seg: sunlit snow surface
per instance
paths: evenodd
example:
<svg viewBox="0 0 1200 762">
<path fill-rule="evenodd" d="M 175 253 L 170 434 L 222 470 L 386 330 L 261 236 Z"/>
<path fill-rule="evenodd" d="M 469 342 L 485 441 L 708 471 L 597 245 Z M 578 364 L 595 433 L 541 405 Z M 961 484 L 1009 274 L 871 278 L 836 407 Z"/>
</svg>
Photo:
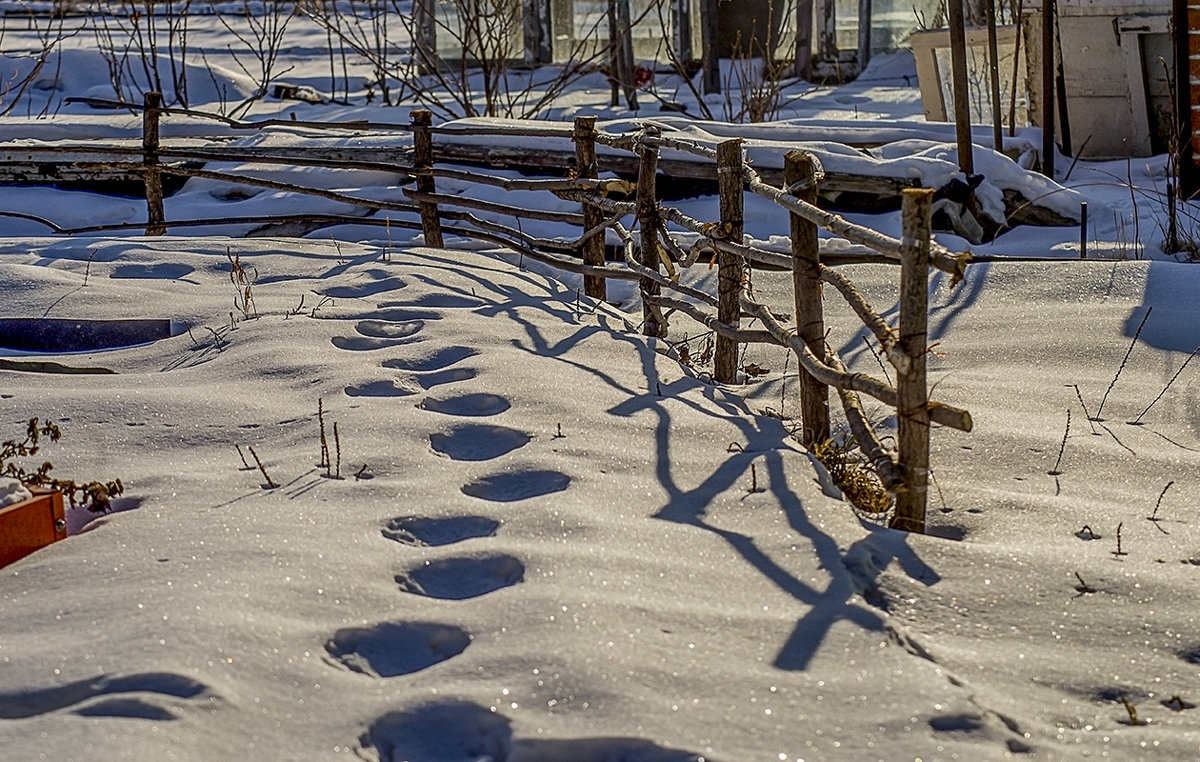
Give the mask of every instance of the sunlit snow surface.
<svg viewBox="0 0 1200 762">
<path fill-rule="evenodd" d="M 836 498 L 789 432 L 799 409 L 795 361 L 781 348 L 752 348 L 745 359 L 771 371 L 745 385 L 720 388 L 632 329 L 641 316 L 632 287 L 613 284 L 611 307 L 579 296 L 579 280 L 458 239 L 434 251 L 403 230 L 344 226 L 299 239 L 241 237 L 246 227 L 212 226 L 202 236 L 50 238 L 36 222 L 0 220 L 0 317 L 174 320 L 188 330 L 136 348 L 38 356 L 71 367 L 110 368 L 110 376 L 0 371 L 1 438 L 20 438 L 32 415 L 60 422 L 64 438 L 39 452 L 63 477 L 122 479 L 128 488 L 107 517 L 69 512 L 72 537 L 0 570 L 0 759 L 284 759 L 672 761 L 691 760 L 1191 759 L 1200 754 L 1200 634 L 1194 603 L 1200 572 L 1200 533 L 1192 510 L 1200 497 L 1200 366 L 1185 363 L 1200 340 L 1200 271 L 1162 257 L 1152 203 L 1133 204 L 1123 182 L 1162 183 L 1163 158 L 1117 165 L 1080 163 L 1070 183 L 1092 206 L 1094 261 L 974 264 L 958 287 L 934 277 L 930 321 L 932 395 L 973 412 L 975 431 L 934 430 L 929 537 L 883 530 Z M 902 121 L 921 132 L 915 89 L 897 77 L 801 96 L 816 119 Z M 65 226 L 145 220 L 141 201 L 40 189 L 1 189 L 0 208 L 48 217 Z M 332 203 L 264 193 L 236 201 L 214 183 L 193 182 L 167 202 L 170 216 L 325 211 Z M 52 120 L 2 119 L 4 137 L 136 137 L 137 119 L 71 111 Z M 979 252 L 1077 256 L 1075 228 L 1018 229 Z M 883 373 L 833 292 L 826 294 L 830 343 L 857 372 Z M 880 313 L 895 319 L 897 271 L 879 265 L 844 268 Z M 366 196 L 404 198 L 381 173 L 316 171 L 310 180 Z M 748 233 L 786 246 L 786 216 L 748 202 Z M 756 271 L 754 287 L 780 311 L 791 311 L 790 276 Z M 230 251 L 253 273 L 253 308 L 245 315 L 230 277 Z M 406 122 L 408 109 L 345 110 L 347 116 Z M 607 101 L 580 88 L 557 116 Z M 886 437 L 896 423 L 879 404 L 867 411 Z M 675 315 L 672 342 L 702 330 Z M 1112 261 L 1136 256 L 1135 219 L 1151 261 Z M 855 217 L 896 233 L 896 215 Z M 303 107 L 300 118 L 337 117 L 329 107 Z M 689 212 L 713 217 L 715 200 L 697 199 Z M 687 279 L 716 287 L 703 263 Z M 259 115 L 293 108 L 270 100 Z"/>
</svg>

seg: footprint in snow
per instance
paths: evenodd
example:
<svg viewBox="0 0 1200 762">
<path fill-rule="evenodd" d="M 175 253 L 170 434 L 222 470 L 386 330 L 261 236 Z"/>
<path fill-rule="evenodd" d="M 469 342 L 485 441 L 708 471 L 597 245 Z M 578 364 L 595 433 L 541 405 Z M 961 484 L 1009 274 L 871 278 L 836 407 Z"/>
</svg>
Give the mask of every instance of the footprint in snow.
<svg viewBox="0 0 1200 762">
<path fill-rule="evenodd" d="M 429 562 L 397 575 L 395 579 L 401 590 L 410 593 L 443 600 L 464 600 L 477 597 L 523 582 L 525 568 L 523 563 L 515 557 L 507 554 L 486 554 L 451 558 Z"/>
<path fill-rule="evenodd" d="M 365 757 L 376 757 L 382 760 L 437 760 L 444 762 L 508 762 L 514 760 L 570 760 L 574 762 L 613 762 L 620 759 L 635 762 L 700 762 L 709 758 L 681 750 L 663 747 L 645 739 L 622 737 L 596 737 L 556 740 L 514 737 L 511 720 L 493 709 L 466 701 L 439 701 L 405 711 L 390 712 L 377 719 L 359 739 L 359 752 Z"/>
<path fill-rule="evenodd" d="M 352 397 L 400 397 L 413 395 L 414 391 L 398 384 L 392 380 L 380 380 L 344 387 L 345 395 Z"/>
<path fill-rule="evenodd" d="M 459 627 L 434 623 L 408 622 L 395 622 L 339 630 L 325 647 L 331 661 L 352 671 L 376 677 L 392 677 L 416 673 L 461 654 L 471 643 L 469 633 Z"/>
<path fill-rule="evenodd" d="M 497 458 L 522 447 L 529 443 L 532 438 L 528 433 L 505 427 L 482 424 L 467 424 L 452 428 L 445 432 L 431 434 L 429 438 L 432 450 L 453 460 L 464 461 L 483 461 Z"/>
<path fill-rule="evenodd" d="M 444 370 L 412 375 L 411 380 L 426 391 L 437 386 L 461 382 L 473 379 L 479 374 L 475 368 L 450 368 Z M 388 363 L 384 362 L 385 368 Z"/>
<path fill-rule="evenodd" d="M 336 348 L 352 351 L 368 351 L 399 346 L 412 342 L 424 326 L 423 321 L 415 320 L 411 321 L 386 323 L 382 321 L 361 321 L 356 327 L 360 334 L 359 336 L 335 336 L 330 340 Z M 367 330 L 374 333 L 364 332 L 364 323 Z"/>
<path fill-rule="evenodd" d="M 168 709 L 149 700 L 149 696 L 207 703 L 214 695 L 206 685 L 185 676 L 171 673 L 142 673 L 116 677 L 104 677 L 84 680 L 59 686 L 10 690 L 0 693 L 0 720 L 12 720 L 34 717 L 61 710 L 74 708 L 73 713 L 82 716 L 158 720 L 174 720 L 176 715 Z"/>
<path fill-rule="evenodd" d="M 341 286 L 331 286 L 317 292 L 325 296 L 337 299 L 359 298 L 372 296 L 380 293 L 399 290 L 406 287 L 406 283 L 402 279 L 395 277 L 380 277 L 386 271 L 370 270 L 364 274 L 376 278 L 366 282 Z"/>
<path fill-rule="evenodd" d="M 440 546 L 452 544 L 469 539 L 489 537 L 494 535 L 500 525 L 499 521 L 480 516 L 458 516 L 446 518 L 431 518 L 415 516 L 390 518 L 382 530 L 383 536 L 394 541 L 413 546 Z"/>
<path fill-rule="evenodd" d="M 170 280 L 179 279 L 194 272 L 194 267 L 181 264 L 161 263 L 153 264 L 127 264 L 114 267 L 109 277 L 113 279 L 153 279 Z"/>
<path fill-rule="evenodd" d="M 464 360 L 479 354 L 478 350 L 472 348 L 459 346 L 451 346 L 440 348 L 410 357 L 385 360 L 382 364 L 384 368 L 421 373 L 443 370 Z"/>
<path fill-rule="evenodd" d="M 497 415 L 509 409 L 511 405 L 507 399 L 501 396 L 487 393 L 473 393 L 443 399 L 427 398 L 418 405 L 421 409 L 448 415 L 470 417 L 484 417 Z"/>
<path fill-rule="evenodd" d="M 394 321 L 390 320 L 368 319 L 359 321 L 355 326 L 355 330 L 361 335 L 369 337 L 389 339 L 406 338 L 413 335 L 423 327 L 423 321 L 417 320 Z"/>
<path fill-rule="evenodd" d="M 514 502 L 542 496 L 566 490 L 572 478 L 558 471 L 548 470 L 522 470 L 524 471 L 505 472 L 482 477 L 463 486 L 461 490 L 464 494 L 494 502 Z"/>
<path fill-rule="evenodd" d="M 401 306 L 413 308 L 440 309 L 457 309 L 478 307 L 487 304 L 483 299 L 476 297 L 437 292 L 438 293 L 426 293 L 415 299 L 404 303 L 392 302 L 382 303 L 380 307 L 397 307 Z"/>
</svg>

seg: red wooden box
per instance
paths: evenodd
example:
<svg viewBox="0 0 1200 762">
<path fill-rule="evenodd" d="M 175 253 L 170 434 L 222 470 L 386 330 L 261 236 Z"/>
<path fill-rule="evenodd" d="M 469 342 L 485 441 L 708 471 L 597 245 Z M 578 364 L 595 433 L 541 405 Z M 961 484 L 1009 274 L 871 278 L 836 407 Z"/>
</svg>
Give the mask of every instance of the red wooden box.
<svg viewBox="0 0 1200 762">
<path fill-rule="evenodd" d="M 29 499 L 0 509 L 0 568 L 5 566 L 45 546 L 68 537 L 64 506 L 64 498 L 61 492 L 34 487 L 30 487 L 33 497 Z"/>
</svg>

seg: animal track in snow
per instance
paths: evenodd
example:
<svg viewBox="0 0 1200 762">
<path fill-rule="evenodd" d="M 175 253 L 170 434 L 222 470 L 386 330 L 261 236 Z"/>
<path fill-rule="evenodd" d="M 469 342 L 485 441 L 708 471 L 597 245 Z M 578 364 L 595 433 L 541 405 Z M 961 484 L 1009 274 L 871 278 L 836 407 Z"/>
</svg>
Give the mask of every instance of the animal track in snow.
<svg viewBox="0 0 1200 762">
<path fill-rule="evenodd" d="M 445 369 L 465 359 L 478 355 L 479 351 L 475 349 L 461 346 L 450 346 L 437 349 L 415 357 L 385 360 L 381 365 L 386 368 L 414 372 L 427 372 Z"/>
<path fill-rule="evenodd" d="M 505 554 L 486 554 L 451 558 L 429 562 L 396 576 L 396 582 L 403 591 L 442 600 L 464 600 L 480 596 L 523 582 L 525 568 L 523 563 L 515 557 Z"/>
<path fill-rule="evenodd" d="M 443 399 L 427 398 L 420 403 L 419 407 L 428 411 L 457 416 L 483 417 L 497 415 L 509 409 L 511 405 L 507 399 L 501 396 L 485 393 L 472 393 Z"/>
<path fill-rule="evenodd" d="M 408 285 L 401 279 L 393 276 L 385 277 L 377 277 L 386 271 L 370 270 L 364 274 L 379 278 L 363 283 L 341 286 L 332 286 L 316 292 L 332 298 L 358 298 L 372 296 L 380 293 L 402 289 Z"/>
<path fill-rule="evenodd" d="M 568 475 L 552 470 L 526 470 L 500 473 L 486 476 L 471 482 L 461 488 L 462 492 L 467 495 L 495 502 L 514 502 L 563 491 L 569 486 L 571 479 Z"/>
<path fill-rule="evenodd" d="M 173 719 L 174 715 L 168 710 L 154 704 L 139 696 L 118 696 L 114 694 L 156 694 L 178 699 L 202 699 L 211 695 L 209 688 L 204 684 L 184 676 L 170 673 L 143 673 L 119 677 L 103 677 L 55 687 L 0 692 L 0 719 L 24 719 L 80 705 L 75 713 L 87 716 L 109 716 L 142 719 Z M 101 701 L 84 703 L 103 696 Z"/>
<path fill-rule="evenodd" d="M 410 623 L 396 622 L 339 630 L 326 645 L 326 650 L 333 661 L 355 672 L 378 677 L 392 677 L 414 673 L 426 669 L 460 654 L 470 645 L 471 637 L 462 629 L 454 626 L 432 623 Z"/>
<path fill-rule="evenodd" d="M 499 521 L 480 516 L 458 516 L 446 518 L 430 518 L 415 516 L 396 517 L 388 521 L 382 531 L 384 537 L 405 544 L 416 546 L 438 546 L 447 545 L 470 539 L 493 536 L 500 525 Z"/>
<path fill-rule="evenodd" d="M 345 387 L 345 395 L 353 397 L 396 397 L 409 396 L 415 393 L 414 391 L 399 385 L 394 380 L 379 380 Z"/>
<path fill-rule="evenodd" d="M 443 433 L 434 433 L 430 435 L 430 444 L 434 451 L 458 461 L 483 461 L 497 458 L 522 447 L 529 443 L 532 438 L 528 433 L 505 427 L 482 424 L 468 424 L 453 428 Z"/>
</svg>

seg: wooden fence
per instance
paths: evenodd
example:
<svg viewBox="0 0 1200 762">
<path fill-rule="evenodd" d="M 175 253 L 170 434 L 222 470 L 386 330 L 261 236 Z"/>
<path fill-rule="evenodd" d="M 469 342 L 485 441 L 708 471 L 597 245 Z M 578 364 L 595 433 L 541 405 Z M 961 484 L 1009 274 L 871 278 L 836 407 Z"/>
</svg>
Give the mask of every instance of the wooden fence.
<svg viewBox="0 0 1200 762">
<path fill-rule="evenodd" d="M 112 160 L 87 162 L 86 154 L 129 155 L 118 167 L 142 175 L 148 212 L 146 223 L 65 229 L 48 220 L 15 212 L 0 215 L 39 221 L 57 232 L 70 234 L 142 227 L 147 235 L 162 235 L 168 228 L 216 224 L 297 222 L 391 226 L 421 231 L 428 246 L 442 247 L 448 234 L 490 241 L 560 269 L 583 275 L 586 295 L 603 301 L 608 278 L 637 281 L 643 308 L 643 334 L 666 337 L 670 318 L 677 313 L 699 322 L 716 334 L 713 379 L 724 384 L 737 383 L 739 344 L 768 343 L 792 348 L 801 366 L 802 442 L 810 448 L 830 440 L 829 389 L 835 390 L 852 435 L 897 503 L 890 525 L 908 531 L 924 532 L 932 424 L 970 432 L 973 423 L 967 411 L 929 399 L 926 375 L 929 267 L 949 273 L 955 283 L 963 276 L 967 260 L 930 241 L 931 188 L 903 190 L 901 240 L 852 223 L 815 205 L 823 174 L 816 156 L 797 150 L 786 154 L 783 188 L 767 183 L 746 161 L 741 139 L 725 140 L 713 148 L 672 137 L 649 125 L 634 133 L 612 134 L 597 131 L 595 117 L 577 117 L 572 125 L 528 127 L 540 140 L 572 141 L 576 165 L 568 177 L 508 178 L 436 164 L 434 143 L 438 135 L 514 135 L 512 128 L 478 127 L 465 130 L 433 127 L 429 111 L 413 111 L 411 124 L 389 126 L 413 134 L 410 163 L 260 148 L 170 149 L 159 141 L 159 119 L 180 111 L 162 108 L 152 92 L 143 103 L 143 136 L 141 148 L 62 147 L 76 170 L 113 168 Z M 164 213 L 163 175 L 196 177 L 313 195 L 373 210 L 404 212 L 413 219 L 376 219 L 327 214 L 169 221 Z M 386 201 L 179 164 L 179 160 L 241 161 L 401 172 L 415 178 L 415 188 L 404 191 L 412 203 Z M 892 329 L 848 279 L 818 253 L 818 227 L 875 252 L 855 260 L 895 263 L 899 268 L 899 329 Z M 827 344 L 821 292 L 832 285 L 875 337 L 897 375 L 895 386 L 862 373 L 851 373 Z M 681 152 L 716 165 L 721 219 L 703 222 L 659 201 L 656 189 L 661 151 Z M 743 231 L 743 201 L 746 191 L 768 199 L 790 212 L 790 255 L 747 245 Z M 580 204 L 579 212 L 535 210 L 437 192 L 438 177 L 509 190 L 543 191 Z M 796 327 L 790 327 L 755 296 L 745 269 L 755 265 L 792 271 Z M 897 410 L 898 434 L 894 453 L 876 437 L 860 403 L 863 393 Z M 538 238 L 473 212 L 557 222 L 581 230 L 577 238 Z M 637 157 L 637 180 L 602 179 L 597 144 Z M 704 255 L 717 264 L 716 294 L 681 283 L 677 273 Z M 606 261 L 606 239 L 612 234 L 622 261 Z M 685 247 L 678 239 L 678 230 L 690 232 L 694 242 Z M 362 129 L 358 123 L 311 127 Z M 636 236 L 622 221 L 631 217 L 638 223 Z M 743 327 L 743 321 L 757 321 L 763 328 Z"/>
</svg>

